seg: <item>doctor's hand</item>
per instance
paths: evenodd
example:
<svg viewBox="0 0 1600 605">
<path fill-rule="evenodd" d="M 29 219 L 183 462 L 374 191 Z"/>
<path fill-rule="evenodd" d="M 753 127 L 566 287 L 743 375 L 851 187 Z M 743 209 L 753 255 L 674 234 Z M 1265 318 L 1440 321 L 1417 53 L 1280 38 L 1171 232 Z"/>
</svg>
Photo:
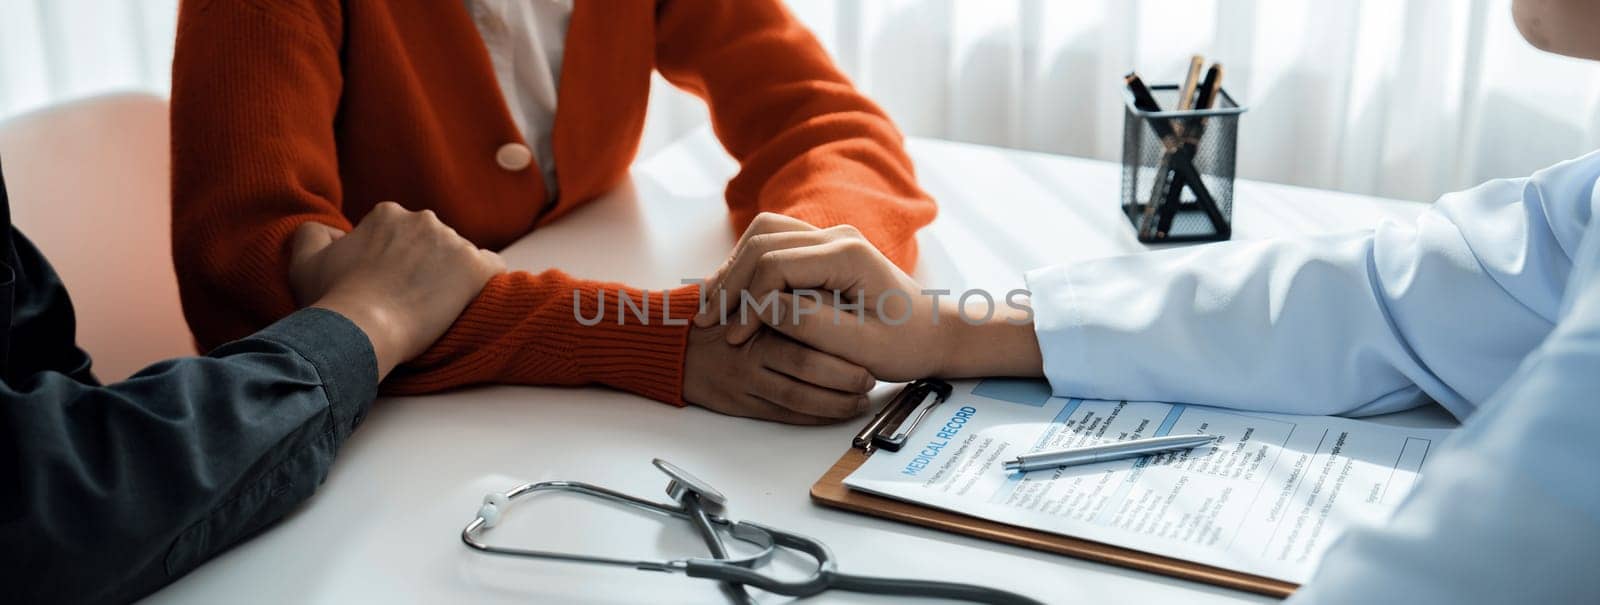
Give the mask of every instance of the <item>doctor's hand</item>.
<svg viewBox="0 0 1600 605">
<path fill-rule="evenodd" d="M 842 237 L 859 234 L 852 228 L 845 226 L 824 230 L 796 218 L 764 211 L 755 217 L 735 245 L 732 254 L 707 280 L 702 290 L 702 305 L 693 322 L 696 326 L 704 328 L 715 324 L 748 323 L 753 326 L 760 326 L 755 318 L 739 313 L 741 299 L 739 294 L 748 288 L 756 260 L 765 252 L 789 248 L 814 245 Z M 752 330 L 743 335 L 748 337 Z"/>
<path fill-rule="evenodd" d="M 748 268 L 730 270 L 748 272 L 748 296 L 758 304 L 770 300 L 766 312 L 758 314 L 766 326 L 817 349 L 860 365 L 882 380 L 903 381 L 926 377 L 1042 376 L 1042 360 L 1032 326 L 1031 309 L 1017 309 L 992 293 L 993 307 L 963 313 L 949 292 L 925 290 L 860 235 L 846 232 L 814 244 L 737 251 L 735 265 L 748 262 Z M 741 343 L 757 332 L 755 325 L 732 325 L 727 334 L 729 343 Z"/>
<path fill-rule="evenodd" d="M 682 395 L 687 402 L 724 414 L 795 424 L 829 424 L 852 418 L 866 411 L 869 404 L 865 395 L 876 383 L 871 374 L 859 366 L 795 342 L 778 333 L 761 329 L 737 346 L 726 342 L 723 325 L 691 327 L 688 337 Z"/>
<path fill-rule="evenodd" d="M 347 317 L 367 334 L 377 356 L 380 379 L 400 363 L 419 355 L 443 334 L 492 277 L 505 271 L 504 261 L 495 253 L 480 249 L 440 221 L 431 211 L 411 212 L 392 202 L 380 203 L 349 233 L 314 221 L 300 225 L 291 242 L 290 285 L 299 304 L 327 308 Z"/>
</svg>

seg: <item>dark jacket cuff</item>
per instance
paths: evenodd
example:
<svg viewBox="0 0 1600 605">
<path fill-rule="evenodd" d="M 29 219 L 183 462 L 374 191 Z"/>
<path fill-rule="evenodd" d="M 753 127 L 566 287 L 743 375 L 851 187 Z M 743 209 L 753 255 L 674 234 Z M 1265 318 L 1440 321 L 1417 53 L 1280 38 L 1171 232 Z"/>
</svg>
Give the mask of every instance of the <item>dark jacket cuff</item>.
<svg viewBox="0 0 1600 605">
<path fill-rule="evenodd" d="M 377 394 L 378 382 L 376 357 L 369 338 L 358 326 L 337 312 L 316 307 L 310 307 L 297 311 L 254 335 L 287 346 L 309 361 L 317 371 L 324 387 L 339 438 L 345 439 L 363 419 Z"/>
</svg>

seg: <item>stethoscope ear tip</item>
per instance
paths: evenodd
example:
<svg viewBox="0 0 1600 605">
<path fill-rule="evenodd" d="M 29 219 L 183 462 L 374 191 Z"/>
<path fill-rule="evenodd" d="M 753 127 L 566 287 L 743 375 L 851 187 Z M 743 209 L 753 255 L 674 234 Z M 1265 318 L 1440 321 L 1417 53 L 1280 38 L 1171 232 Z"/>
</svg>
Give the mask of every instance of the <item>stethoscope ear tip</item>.
<svg viewBox="0 0 1600 605">
<path fill-rule="evenodd" d="M 1004 591 L 972 585 L 920 580 L 866 578 L 838 573 L 830 550 L 820 541 L 757 524 L 708 516 L 704 504 L 720 505 L 726 502 L 725 496 L 701 480 L 662 459 L 654 459 L 653 464 L 672 479 L 667 486 L 677 505 L 653 502 L 594 485 L 572 481 L 548 481 L 522 485 L 505 492 L 486 493 L 477 516 L 462 532 L 461 539 L 467 546 L 484 553 L 538 559 L 633 568 L 638 570 L 682 573 L 694 577 L 759 588 L 766 591 L 789 596 L 811 596 L 830 589 L 908 596 L 932 596 L 988 603 L 1032 603 L 1036 602 Z M 712 559 L 691 558 L 668 561 L 650 561 L 495 546 L 479 539 L 479 532 L 497 526 L 514 499 L 530 494 L 559 491 L 589 496 L 666 516 L 689 519 L 708 534 L 708 545 L 716 542 Z M 796 581 L 784 580 L 756 570 L 770 561 L 779 548 L 788 548 L 817 560 L 817 570 L 808 578 Z M 729 559 L 712 524 L 723 526 L 732 538 L 754 545 L 760 552 Z M 840 580 L 847 580 L 852 586 L 842 585 Z"/>
<path fill-rule="evenodd" d="M 486 529 L 495 527 L 500 520 L 502 512 L 507 508 L 510 502 L 509 496 L 503 492 L 493 492 L 485 495 L 483 503 L 478 512 L 478 517 L 483 519 L 483 527 Z"/>
</svg>

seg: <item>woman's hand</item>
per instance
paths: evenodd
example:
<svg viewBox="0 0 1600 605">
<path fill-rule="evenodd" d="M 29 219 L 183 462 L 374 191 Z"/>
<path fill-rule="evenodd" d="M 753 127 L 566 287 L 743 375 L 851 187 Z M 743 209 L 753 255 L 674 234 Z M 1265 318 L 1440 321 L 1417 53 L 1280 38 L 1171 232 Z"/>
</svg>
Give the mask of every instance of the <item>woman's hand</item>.
<svg viewBox="0 0 1600 605">
<path fill-rule="evenodd" d="M 877 383 L 872 375 L 857 365 L 791 340 L 779 333 L 762 330 L 738 345 L 728 344 L 724 326 L 714 325 L 706 328 L 691 327 L 686 354 L 683 394 L 686 401 L 724 414 L 795 424 L 828 424 L 848 419 L 864 413 L 870 406 L 866 394 Z"/>
<path fill-rule="evenodd" d="M 739 253 L 786 244 L 793 245 L 816 241 L 823 231 L 802 221 L 778 214 L 766 213 L 757 216 L 736 245 L 735 252 L 705 284 L 701 308 L 690 331 L 683 392 L 686 401 L 726 414 L 797 424 L 823 424 L 841 421 L 863 413 L 870 404 L 865 396 L 877 382 L 864 368 L 794 341 L 778 333 L 762 330 L 759 320 L 750 316 L 743 326 L 730 324 L 738 320 L 739 294 L 748 284 L 754 264 L 741 258 Z M 744 329 L 736 342 L 727 336 L 733 329 Z"/>
<path fill-rule="evenodd" d="M 298 304 L 320 306 L 343 314 L 367 333 L 377 355 L 380 379 L 401 362 L 418 356 L 447 330 L 490 278 L 505 271 L 504 261 L 495 253 L 482 250 L 439 221 L 432 211 L 411 212 L 392 202 L 381 202 L 349 233 L 313 221 L 302 224 L 293 237 L 289 279 Z"/>
</svg>

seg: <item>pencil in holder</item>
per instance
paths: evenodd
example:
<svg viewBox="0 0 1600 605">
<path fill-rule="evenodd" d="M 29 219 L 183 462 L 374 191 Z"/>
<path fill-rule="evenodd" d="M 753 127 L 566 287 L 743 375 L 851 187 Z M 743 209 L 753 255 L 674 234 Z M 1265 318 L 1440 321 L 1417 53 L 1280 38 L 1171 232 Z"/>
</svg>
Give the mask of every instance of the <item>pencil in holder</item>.
<svg viewBox="0 0 1600 605">
<path fill-rule="evenodd" d="M 1245 110 L 1223 89 L 1211 109 L 1155 112 L 1138 109 L 1132 95 L 1126 94 L 1121 197 L 1121 206 L 1143 243 L 1218 241 L 1230 239 L 1232 217 L 1238 119 Z M 1151 93 L 1162 108 L 1179 106 L 1179 85 L 1151 86 Z M 1166 127 L 1151 126 L 1159 119 Z M 1158 132 L 1172 133 L 1164 138 Z"/>
</svg>

